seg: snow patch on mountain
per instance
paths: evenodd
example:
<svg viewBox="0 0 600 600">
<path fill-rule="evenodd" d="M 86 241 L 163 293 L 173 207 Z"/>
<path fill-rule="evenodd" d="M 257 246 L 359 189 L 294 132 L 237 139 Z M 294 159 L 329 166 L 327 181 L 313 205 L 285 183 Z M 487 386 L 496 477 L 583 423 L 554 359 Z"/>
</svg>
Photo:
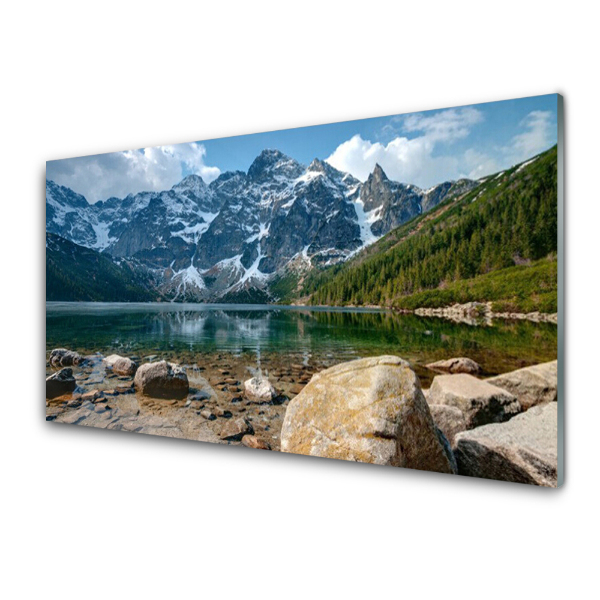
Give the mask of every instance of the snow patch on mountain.
<svg viewBox="0 0 600 600">
<path fill-rule="evenodd" d="M 519 172 L 530 164 L 534 162 L 538 157 L 535 157 L 523 163 L 516 169 L 515 174 Z"/>
<path fill-rule="evenodd" d="M 380 218 L 382 207 L 379 207 L 367 212 L 364 209 L 364 203 L 360 198 L 354 201 L 354 206 L 356 213 L 363 247 L 369 246 L 378 240 L 380 238 L 374 235 L 370 226 Z"/>
<path fill-rule="evenodd" d="M 181 219 L 176 222 L 175 224 L 185 225 L 181 230 L 171 231 L 171 236 L 180 238 L 189 243 L 197 244 L 201 238 L 202 234 L 206 232 L 212 222 L 219 213 L 198 212 L 197 215 L 200 221 L 193 225 L 186 225 L 186 221 Z"/>
<path fill-rule="evenodd" d="M 101 251 L 108 247 L 112 242 L 116 241 L 116 238 L 110 237 L 109 233 L 110 229 L 110 225 L 108 223 L 101 222 L 91 225 L 95 233 L 96 237 L 96 242 L 90 247 L 96 250 Z"/>
</svg>

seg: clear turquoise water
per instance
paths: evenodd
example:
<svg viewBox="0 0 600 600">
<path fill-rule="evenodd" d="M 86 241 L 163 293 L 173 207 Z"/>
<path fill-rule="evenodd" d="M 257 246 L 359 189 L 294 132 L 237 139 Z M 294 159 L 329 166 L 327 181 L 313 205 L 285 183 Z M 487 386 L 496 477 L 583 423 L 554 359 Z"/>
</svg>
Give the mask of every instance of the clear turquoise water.
<svg viewBox="0 0 600 600">
<path fill-rule="evenodd" d="M 113 352 L 140 356 L 155 354 L 187 362 L 200 361 L 207 355 L 227 353 L 252 361 L 265 356 L 282 362 L 303 360 L 322 367 L 359 357 L 393 353 L 410 361 L 426 384 L 432 374 L 422 367 L 430 361 L 455 356 L 468 356 L 481 364 L 487 376 L 528 365 L 555 359 L 557 354 L 557 328 L 553 324 L 497 321 L 491 326 L 470 326 L 433 318 L 425 318 L 367 309 L 332 309 L 262 305 L 210 305 L 204 304 L 50 303 L 46 303 L 46 334 L 47 350 L 57 347 L 66 347 L 87 354 L 98 352 L 105 354 Z"/>
</svg>

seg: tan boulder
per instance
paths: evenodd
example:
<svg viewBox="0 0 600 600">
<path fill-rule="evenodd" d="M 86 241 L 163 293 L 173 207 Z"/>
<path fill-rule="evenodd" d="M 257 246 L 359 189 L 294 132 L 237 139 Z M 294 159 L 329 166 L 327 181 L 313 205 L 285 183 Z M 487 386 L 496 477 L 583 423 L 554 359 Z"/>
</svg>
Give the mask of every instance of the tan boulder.
<svg viewBox="0 0 600 600">
<path fill-rule="evenodd" d="M 124 376 L 134 376 L 138 367 L 137 363 L 129 358 L 114 354 L 103 359 L 104 364 L 116 374 Z"/>
<path fill-rule="evenodd" d="M 498 387 L 506 390 L 518 398 L 524 410 L 527 410 L 533 406 L 557 400 L 557 360 L 506 373 L 487 379 L 487 382 Z"/>
<path fill-rule="evenodd" d="M 480 365 L 476 362 L 469 358 L 463 357 L 458 357 L 445 360 L 442 360 L 426 365 L 426 367 L 432 370 L 455 374 L 460 373 L 475 374 L 479 373 L 481 369 Z"/>
<path fill-rule="evenodd" d="M 508 392 L 489 383 L 467 374 L 458 374 L 454 375 L 441 375 L 435 377 L 429 390 L 428 399 L 430 406 L 435 404 L 453 406 L 462 411 L 468 429 L 495 422 L 504 422 L 520 412 L 521 406 L 517 398 Z"/>
<path fill-rule="evenodd" d="M 134 384 L 137 390 L 147 396 L 158 398 L 180 399 L 186 397 L 189 391 L 189 385 L 188 378 L 185 372 L 179 367 L 163 360 L 159 362 L 149 363 L 143 365 L 138 368 L 134 380 Z"/>
<path fill-rule="evenodd" d="M 394 356 L 380 356 L 343 363 L 316 374 L 304 389 L 288 404 L 281 433 L 281 450 L 285 452 L 450 473 L 454 472 L 451 456 L 436 428 L 421 390 L 419 380 L 406 361 Z"/>
<path fill-rule="evenodd" d="M 455 439 L 454 450 L 460 474 L 469 476 L 545 486 L 556 487 L 558 479 L 557 457 L 558 451 L 557 424 L 557 403 L 547 403 L 532 408 L 507 422 L 487 425 L 458 434 Z"/>
</svg>

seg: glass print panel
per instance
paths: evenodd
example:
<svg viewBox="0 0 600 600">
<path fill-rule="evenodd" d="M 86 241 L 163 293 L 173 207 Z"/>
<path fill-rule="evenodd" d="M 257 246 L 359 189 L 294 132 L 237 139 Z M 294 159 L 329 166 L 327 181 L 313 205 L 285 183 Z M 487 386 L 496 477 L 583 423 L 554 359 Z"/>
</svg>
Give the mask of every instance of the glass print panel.
<svg viewBox="0 0 600 600">
<path fill-rule="evenodd" d="M 556 94 L 295 129 L 49 161 L 46 168 L 46 417 L 48 421 L 307 455 L 551 487 L 562 484 L 562 396 L 558 380 L 562 301 L 557 282 L 563 265 L 557 240 L 562 229 L 562 98 Z"/>
</svg>

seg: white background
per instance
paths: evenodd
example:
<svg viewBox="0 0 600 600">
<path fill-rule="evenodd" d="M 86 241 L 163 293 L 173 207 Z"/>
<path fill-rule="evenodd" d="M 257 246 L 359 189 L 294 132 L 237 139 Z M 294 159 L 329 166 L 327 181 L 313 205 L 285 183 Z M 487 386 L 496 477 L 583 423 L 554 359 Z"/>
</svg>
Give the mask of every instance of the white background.
<svg viewBox="0 0 600 600">
<path fill-rule="evenodd" d="M 597 293 L 598 251 L 598 46 L 593 4 L 573 2 L 308 2 L 105 2 L 12 3 L 3 7 L 0 25 L 2 72 L 2 334 L 2 547 L 0 588 L 5 598 L 292 598 L 299 597 L 588 598 L 597 593 L 598 482 Z M 44 423 L 42 364 L 44 357 L 44 161 L 51 159 L 555 92 L 565 94 L 567 177 L 567 466 L 565 487 L 557 491 L 297 457 Z"/>
</svg>

